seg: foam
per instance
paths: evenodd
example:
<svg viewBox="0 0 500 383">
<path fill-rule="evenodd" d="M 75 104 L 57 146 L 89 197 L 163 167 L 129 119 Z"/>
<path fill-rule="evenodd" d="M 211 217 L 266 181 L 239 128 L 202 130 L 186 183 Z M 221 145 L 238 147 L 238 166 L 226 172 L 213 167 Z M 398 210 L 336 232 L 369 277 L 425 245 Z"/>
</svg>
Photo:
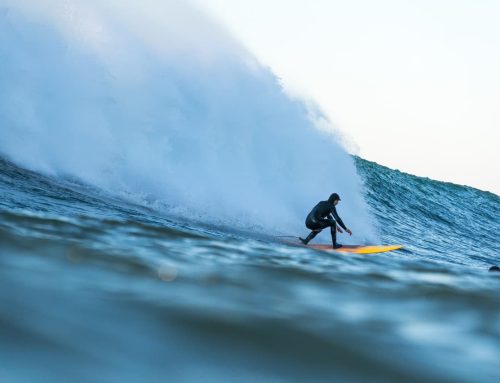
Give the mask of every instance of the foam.
<svg viewBox="0 0 500 383">
<path fill-rule="evenodd" d="M 362 185 L 352 159 L 338 142 L 333 130 L 319 109 L 287 95 L 275 75 L 241 47 L 222 29 L 201 13 L 180 1 L 128 3 L 114 1 L 4 1 L 0 13 L 0 153 L 23 166 L 42 172 L 63 176 L 69 175 L 108 191 L 144 202 L 172 213 L 208 222 L 282 233 L 289 232 L 304 234 L 303 222 L 311 206 L 336 191 L 343 197 L 338 212 L 355 234 L 351 242 L 363 242 L 374 235 L 371 220 L 361 193 Z"/>
</svg>

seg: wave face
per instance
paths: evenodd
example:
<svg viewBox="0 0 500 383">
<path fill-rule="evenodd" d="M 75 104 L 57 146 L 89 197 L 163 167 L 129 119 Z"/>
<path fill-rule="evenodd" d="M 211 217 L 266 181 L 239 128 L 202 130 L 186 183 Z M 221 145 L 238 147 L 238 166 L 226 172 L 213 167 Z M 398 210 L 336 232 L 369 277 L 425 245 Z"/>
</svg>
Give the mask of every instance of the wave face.
<svg viewBox="0 0 500 383">
<path fill-rule="evenodd" d="M 498 237 L 500 229 L 500 198 L 495 194 L 470 187 L 418 177 L 387 168 L 372 162 L 357 158 L 356 161 L 358 169 L 366 185 L 366 198 L 373 213 L 376 217 L 381 237 L 386 243 L 408 243 L 407 248 L 433 260 L 482 268 L 484 264 L 495 263 L 500 252 Z"/>
<path fill-rule="evenodd" d="M 275 76 L 203 15 L 180 1 L 156 2 L 76 1 L 14 1 L 5 3 L 0 14 L 0 83 L 0 153 L 21 165 L 48 174 L 75 178 L 105 190 L 184 218 L 246 229 L 286 233 L 303 227 L 304 218 L 313 204 L 335 191 L 344 196 L 340 213 L 358 218 L 348 222 L 355 234 L 352 241 L 360 243 L 373 238 L 372 222 L 361 194 L 362 186 L 353 162 L 329 131 L 328 122 L 315 106 L 287 96 Z"/>
</svg>

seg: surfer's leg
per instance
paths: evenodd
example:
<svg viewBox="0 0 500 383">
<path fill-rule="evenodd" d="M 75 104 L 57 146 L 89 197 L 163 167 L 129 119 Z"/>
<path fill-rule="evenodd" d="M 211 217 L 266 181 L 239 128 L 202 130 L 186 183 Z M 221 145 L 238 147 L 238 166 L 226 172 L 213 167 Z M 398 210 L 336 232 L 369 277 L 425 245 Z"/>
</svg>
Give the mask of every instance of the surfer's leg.
<svg viewBox="0 0 500 383">
<path fill-rule="evenodd" d="M 317 229 L 319 230 L 312 230 L 308 236 L 304 239 L 299 237 L 300 241 L 305 245 L 307 245 L 315 236 L 321 232 L 321 229 Z"/>
<path fill-rule="evenodd" d="M 300 241 L 304 244 L 306 245 L 316 236 L 325 228 L 324 222 L 320 222 L 314 221 L 310 220 L 312 221 L 306 221 L 306 225 L 311 231 L 309 235 L 304 239 L 299 237 Z"/>
<path fill-rule="evenodd" d="M 307 227 L 311 230 L 313 230 L 311 232 L 306 239 L 299 238 L 303 244 L 307 244 L 324 229 L 330 226 L 331 222 L 335 223 L 335 221 L 330 219 L 321 219 L 321 220 L 306 222 Z"/>
<path fill-rule="evenodd" d="M 336 239 L 337 232 L 336 229 L 337 224 L 335 220 L 331 219 L 323 219 L 321 222 L 322 226 L 326 228 L 326 227 L 330 227 L 332 242 L 332 247 L 335 249 L 341 247 L 341 245 L 337 244 Z"/>
<path fill-rule="evenodd" d="M 330 226 L 332 241 L 332 245 L 334 249 L 339 248 L 343 245 L 338 244 L 336 240 L 337 231 L 336 228 L 336 223 L 337 222 L 333 221 L 333 225 Z"/>
</svg>

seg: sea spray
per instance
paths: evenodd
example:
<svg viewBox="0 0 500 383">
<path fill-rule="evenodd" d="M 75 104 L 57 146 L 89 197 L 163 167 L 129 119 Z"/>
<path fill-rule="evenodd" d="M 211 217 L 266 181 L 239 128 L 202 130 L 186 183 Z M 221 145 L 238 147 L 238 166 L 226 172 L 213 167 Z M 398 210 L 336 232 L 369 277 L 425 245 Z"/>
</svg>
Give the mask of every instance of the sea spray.
<svg viewBox="0 0 500 383">
<path fill-rule="evenodd" d="M 362 186 L 352 159 L 331 134 L 324 129 L 324 117 L 319 110 L 286 95 L 273 73 L 258 62 L 224 31 L 201 13 L 180 1 L 147 1 L 139 3 L 112 1 L 4 1 L 0 1 L 0 153 L 23 166 L 57 176 L 72 176 L 110 192 L 164 209 L 169 213 L 206 222 L 276 233 L 305 234 L 304 219 L 312 205 L 335 191 L 343 198 L 338 211 L 355 234 L 350 242 L 374 241 L 372 223 L 362 196 Z M 323 127 L 319 130 L 314 121 L 321 120 Z"/>
</svg>

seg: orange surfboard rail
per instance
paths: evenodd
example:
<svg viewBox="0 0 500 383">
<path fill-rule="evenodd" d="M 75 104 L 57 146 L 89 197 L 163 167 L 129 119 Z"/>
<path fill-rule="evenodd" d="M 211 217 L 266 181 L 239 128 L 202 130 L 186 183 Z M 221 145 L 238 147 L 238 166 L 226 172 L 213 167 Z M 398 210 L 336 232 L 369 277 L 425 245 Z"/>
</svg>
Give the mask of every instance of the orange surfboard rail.
<svg viewBox="0 0 500 383">
<path fill-rule="evenodd" d="M 343 245 L 342 247 L 335 249 L 332 248 L 332 245 L 321 244 L 313 245 L 305 245 L 305 247 L 312 248 L 318 250 L 327 251 L 331 251 L 343 253 L 364 254 L 369 254 L 380 253 L 397 250 L 403 248 L 403 245 L 372 245 L 368 246 L 356 245 Z"/>
</svg>

